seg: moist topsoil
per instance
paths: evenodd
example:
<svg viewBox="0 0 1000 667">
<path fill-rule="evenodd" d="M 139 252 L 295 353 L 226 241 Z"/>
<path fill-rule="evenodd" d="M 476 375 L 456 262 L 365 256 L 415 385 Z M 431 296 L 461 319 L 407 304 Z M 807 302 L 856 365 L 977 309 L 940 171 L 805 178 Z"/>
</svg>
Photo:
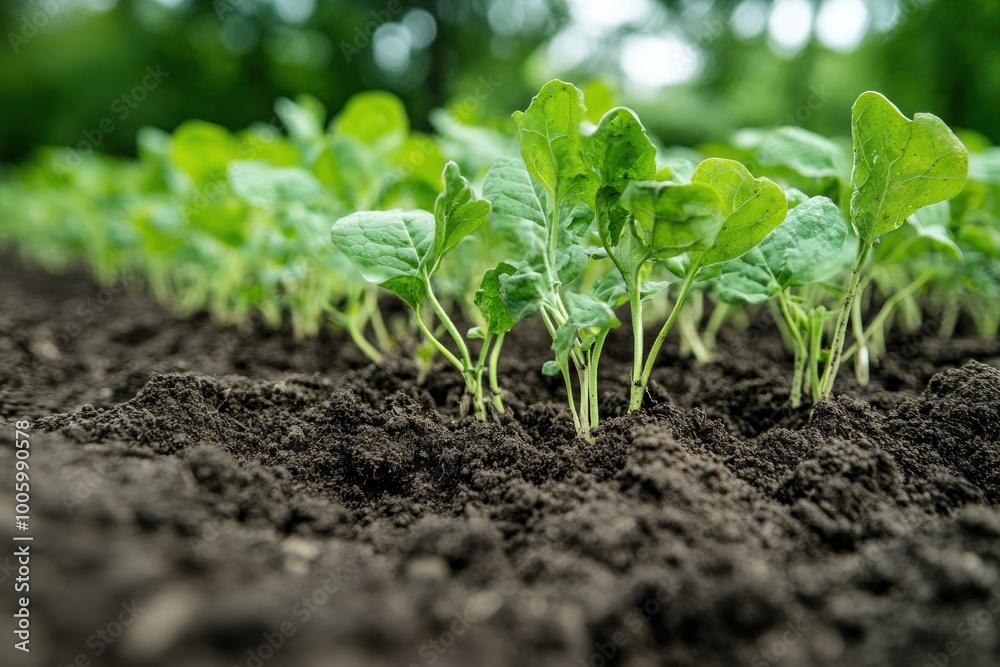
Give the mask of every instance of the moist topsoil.
<svg viewBox="0 0 1000 667">
<path fill-rule="evenodd" d="M 77 272 L 54 278 L 4 256 L 0 282 L 0 510 L 7 546 L 0 555 L 5 665 L 322 666 L 525 666 L 1000 665 L 1000 343 L 961 335 L 947 342 L 923 332 L 896 337 L 862 389 L 846 363 L 835 398 L 796 412 L 785 406 L 791 365 L 777 329 L 764 315 L 747 327 L 723 329 L 716 362 L 698 366 L 667 345 L 642 412 L 624 417 L 631 335 L 625 327 L 609 338 L 601 368 L 603 425 L 593 445 L 575 439 L 558 380 L 540 374 L 549 343 L 543 330 L 529 327 L 508 336 L 500 369 L 511 414 L 495 424 L 460 417 L 462 378 L 439 361 L 427 375 L 402 353 L 371 366 L 335 331 L 298 343 L 289 332 L 222 328 L 201 315 L 178 318 L 138 292 L 96 284 Z M 30 654 L 14 650 L 14 519 L 14 420 L 31 418 Z"/>
</svg>

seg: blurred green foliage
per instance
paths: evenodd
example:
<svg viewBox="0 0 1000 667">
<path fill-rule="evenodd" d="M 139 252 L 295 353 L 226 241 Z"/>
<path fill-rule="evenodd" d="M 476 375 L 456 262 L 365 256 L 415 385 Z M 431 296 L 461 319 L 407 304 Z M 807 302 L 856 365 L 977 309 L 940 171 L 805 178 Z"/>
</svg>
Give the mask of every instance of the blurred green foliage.
<svg viewBox="0 0 1000 667">
<path fill-rule="evenodd" d="M 825 25 L 852 17 L 823 9 L 831 0 L 478 0 L 12 0 L 0 8 L 0 161 L 19 161 L 42 145 L 97 146 L 102 153 L 135 154 L 138 128 L 149 125 L 169 131 L 194 117 L 235 129 L 273 118 L 273 101 L 279 97 L 310 93 L 330 109 L 339 109 L 352 94 L 375 87 L 399 94 L 416 129 L 428 130 L 431 110 L 451 104 L 461 117 L 481 123 L 509 124 L 508 109 L 522 108 L 541 82 L 553 76 L 579 81 L 598 79 L 611 82 L 615 100 L 633 106 L 665 144 L 694 144 L 724 136 L 737 127 L 794 124 L 826 134 L 847 134 L 848 122 L 842 111 L 865 89 L 881 90 L 906 110 L 927 110 L 996 144 L 1000 140 L 994 113 L 1000 104 L 1000 4 L 992 0 L 841 0 L 837 7 L 863 9 L 866 32 L 858 47 L 834 51 L 813 36 L 793 50 L 774 48 L 774 26 L 752 26 L 779 4 L 788 10 L 809 8 L 813 35 L 822 34 Z M 630 79 L 623 62 L 645 59 L 655 78 L 672 68 L 697 71 L 678 85 L 651 87 Z M 635 37 L 680 40 L 672 55 L 633 48 Z M 161 74 L 159 82 L 150 77 L 148 67 Z"/>
</svg>

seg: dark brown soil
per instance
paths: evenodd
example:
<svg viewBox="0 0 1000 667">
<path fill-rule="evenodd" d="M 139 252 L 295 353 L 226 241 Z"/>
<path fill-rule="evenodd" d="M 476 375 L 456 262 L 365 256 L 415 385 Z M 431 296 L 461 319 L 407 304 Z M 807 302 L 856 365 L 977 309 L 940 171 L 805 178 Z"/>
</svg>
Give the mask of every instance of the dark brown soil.
<svg viewBox="0 0 1000 667">
<path fill-rule="evenodd" d="M 790 364 L 773 325 L 761 318 L 747 331 L 725 330 L 718 361 L 703 367 L 679 359 L 669 345 L 645 411 L 621 418 L 627 379 L 628 331 L 616 331 L 602 365 L 605 424 L 594 446 L 573 439 L 557 383 L 539 373 L 548 344 L 530 327 L 507 342 L 502 374 L 515 416 L 489 426 L 456 416 L 461 381 L 443 366 L 418 386 L 416 366 L 400 357 L 371 367 L 336 333 L 298 344 L 285 332 L 238 333 L 199 318 L 177 319 L 143 296 L 100 287 L 76 274 L 55 278 L 24 269 L 8 256 L 0 269 L 0 415 L 8 420 L 0 433 L 0 501 L 7 533 L 13 525 L 13 420 L 32 418 L 32 653 L 14 653 L 9 629 L 14 598 L 9 559 L 3 569 L 4 665 L 286 666 L 536 666 L 999 665 L 1000 646 L 1000 342 L 960 338 L 945 343 L 919 334 L 897 340 L 865 389 L 853 385 L 845 368 L 842 396 L 817 406 L 813 417 L 784 407 Z"/>
</svg>

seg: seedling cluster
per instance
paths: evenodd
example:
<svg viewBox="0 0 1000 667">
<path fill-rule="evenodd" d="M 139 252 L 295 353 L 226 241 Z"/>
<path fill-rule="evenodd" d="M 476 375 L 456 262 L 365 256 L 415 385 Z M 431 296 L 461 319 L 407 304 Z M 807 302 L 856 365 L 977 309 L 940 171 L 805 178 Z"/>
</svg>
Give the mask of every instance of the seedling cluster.
<svg viewBox="0 0 1000 667">
<path fill-rule="evenodd" d="M 354 97 L 327 128 L 324 109 L 313 99 L 280 100 L 276 108 L 288 136 L 266 125 L 235 134 L 208 123 L 188 122 L 172 134 L 144 130 L 137 162 L 94 157 L 65 174 L 55 150 L 16 170 L 0 187 L 0 232 L 15 239 L 24 254 L 54 270 L 82 257 L 100 280 L 123 270 L 141 275 L 156 297 L 182 311 L 207 310 L 222 321 L 239 323 L 255 312 L 275 326 L 287 315 L 297 335 L 315 334 L 327 321 L 346 330 L 372 361 L 407 341 L 424 368 L 439 354 L 462 375 L 466 388 L 463 409 L 486 421 L 505 412 L 498 368 L 504 337 L 521 322 L 537 317 L 551 336 L 551 360 L 540 370 L 563 380 L 569 412 L 579 435 L 589 440 L 600 423 L 598 369 L 610 333 L 626 319 L 631 322 L 632 362 L 629 410 L 639 410 L 662 346 L 676 328 L 683 352 L 706 362 L 716 354 L 716 334 L 726 322 L 745 323 L 755 309 L 772 309 L 794 360 L 789 398 L 793 407 L 830 395 L 842 364 L 852 360 L 858 381 L 865 384 L 894 327 L 910 332 L 936 322 L 939 335 L 949 337 L 963 318 L 987 338 L 1000 331 L 1000 150 L 966 134 L 972 153 L 940 119 L 925 113 L 908 119 L 880 93 L 864 92 L 853 106 L 851 147 L 797 128 L 740 132 L 730 141 L 690 150 L 658 148 L 632 110 L 621 108 L 587 110 L 583 93 L 568 82 L 551 81 L 514 120 L 512 132 L 462 125 L 440 114 L 435 137 L 410 131 L 401 102 L 385 92 Z M 409 316 L 386 318 L 379 290 L 391 291 L 408 306 Z"/>
</svg>

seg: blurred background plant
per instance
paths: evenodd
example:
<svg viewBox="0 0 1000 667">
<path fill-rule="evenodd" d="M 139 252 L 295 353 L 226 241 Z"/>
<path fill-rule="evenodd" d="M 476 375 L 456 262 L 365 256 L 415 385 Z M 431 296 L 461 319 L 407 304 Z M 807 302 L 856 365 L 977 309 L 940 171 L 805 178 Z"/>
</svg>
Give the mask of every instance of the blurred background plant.
<svg viewBox="0 0 1000 667">
<path fill-rule="evenodd" d="M 1000 4 L 987 0 L 453 0 L 11 0 L 0 9 L 0 26 L 5 42 L 0 57 L 0 162 L 19 162 L 40 145 L 98 144 L 103 153 L 135 155 L 138 128 L 151 125 L 171 132 L 187 119 L 200 118 L 235 130 L 272 117 L 274 99 L 305 93 L 338 110 L 352 94 L 375 87 L 401 96 L 416 130 L 430 130 L 430 111 L 452 105 L 459 120 L 507 127 L 510 109 L 523 108 L 540 84 L 551 78 L 607 81 L 617 100 L 634 108 L 664 144 L 693 144 L 725 136 L 734 128 L 795 124 L 827 135 L 847 135 L 849 117 L 843 112 L 864 89 L 881 90 L 903 108 L 926 110 L 948 119 L 951 126 L 976 131 L 994 143 L 1000 142 L 995 116 L 1000 100 Z M 166 81 L 150 90 L 149 67 Z"/>
</svg>

